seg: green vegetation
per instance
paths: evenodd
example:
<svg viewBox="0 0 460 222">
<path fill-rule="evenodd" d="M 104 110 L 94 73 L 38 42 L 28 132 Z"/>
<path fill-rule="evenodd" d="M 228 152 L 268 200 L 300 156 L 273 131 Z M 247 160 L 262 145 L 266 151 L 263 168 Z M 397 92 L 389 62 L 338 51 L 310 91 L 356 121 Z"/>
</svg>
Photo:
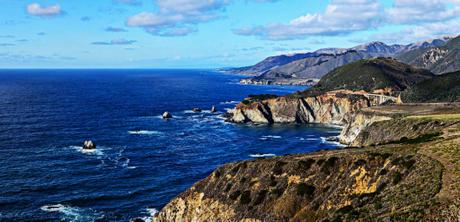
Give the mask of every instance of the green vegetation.
<svg viewBox="0 0 460 222">
<path fill-rule="evenodd" d="M 303 183 L 297 184 L 296 191 L 299 196 L 303 196 L 307 195 L 310 196 L 314 194 L 316 188 L 314 186 Z"/>
<path fill-rule="evenodd" d="M 317 85 L 306 91 L 296 93 L 292 96 L 297 97 L 318 95 L 328 91 L 339 90 L 351 90 L 356 91 L 363 90 L 370 92 L 377 89 L 390 88 L 396 91 L 401 91 L 424 80 L 431 79 L 434 75 L 430 72 L 426 70 L 414 68 L 410 66 L 390 58 L 377 58 L 375 59 L 361 60 L 341 67 L 334 70 L 329 73 L 322 78 Z"/>
<path fill-rule="evenodd" d="M 242 101 L 243 104 L 248 105 L 255 102 L 259 102 L 264 100 L 271 99 L 279 97 L 280 96 L 269 94 L 262 94 L 260 95 L 249 95 L 246 99 Z"/>
<path fill-rule="evenodd" d="M 408 90 L 402 93 L 402 98 L 403 102 L 460 102 L 460 72 L 453 72 L 455 73 L 444 74 L 436 77 L 430 80 L 426 80 L 412 87 Z"/>
</svg>

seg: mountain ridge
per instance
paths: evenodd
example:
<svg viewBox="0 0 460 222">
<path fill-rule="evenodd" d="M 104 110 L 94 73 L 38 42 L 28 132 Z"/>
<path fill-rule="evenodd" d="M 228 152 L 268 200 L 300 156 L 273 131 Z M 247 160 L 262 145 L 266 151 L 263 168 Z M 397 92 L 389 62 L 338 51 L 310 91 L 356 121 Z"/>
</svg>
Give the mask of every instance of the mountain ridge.
<svg viewBox="0 0 460 222">
<path fill-rule="evenodd" d="M 397 56 L 400 61 L 407 63 L 416 67 L 421 68 L 428 69 L 437 74 L 447 73 L 456 71 L 460 69 L 460 50 L 460 36 L 456 36 L 458 37 L 453 38 L 444 45 L 427 48 L 420 48 L 410 51 L 409 51 Z"/>
<path fill-rule="evenodd" d="M 313 85 L 324 75 L 336 68 L 358 60 L 380 57 L 395 57 L 400 54 L 417 49 L 423 49 L 442 46 L 452 39 L 451 37 L 443 37 L 405 45 L 396 44 L 390 45 L 377 41 L 367 43 L 350 48 L 330 48 L 320 49 L 313 52 L 294 54 L 289 57 L 286 55 L 272 56 L 267 58 L 253 66 L 232 69 L 228 69 L 227 72 L 246 75 L 254 77 L 242 79 L 239 83 L 248 84 L 270 84 L 293 85 Z M 284 60 L 281 62 L 277 61 Z"/>
</svg>

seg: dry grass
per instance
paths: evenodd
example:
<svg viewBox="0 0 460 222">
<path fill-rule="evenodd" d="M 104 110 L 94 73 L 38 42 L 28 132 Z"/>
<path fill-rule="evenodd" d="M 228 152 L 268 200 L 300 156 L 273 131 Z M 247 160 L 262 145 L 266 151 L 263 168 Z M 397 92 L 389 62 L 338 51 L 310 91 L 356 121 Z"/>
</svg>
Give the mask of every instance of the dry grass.
<svg viewBox="0 0 460 222">
<path fill-rule="evenodd" d="M 414 115 L 406 117 L 406 119 L 416 119 L 431 120 L 450 121 L 460 121 L 460 114 L 436 114 L 434 115 Z"/>
</svg>

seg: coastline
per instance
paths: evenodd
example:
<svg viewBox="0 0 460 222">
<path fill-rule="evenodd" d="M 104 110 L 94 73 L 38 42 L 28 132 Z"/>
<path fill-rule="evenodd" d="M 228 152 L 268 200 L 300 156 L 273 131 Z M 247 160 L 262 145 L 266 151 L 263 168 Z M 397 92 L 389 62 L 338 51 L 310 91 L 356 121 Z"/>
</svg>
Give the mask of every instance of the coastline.
<svg viewBox="0 0 460 222">
<path fill-rule="evenodd" d="M 372 211 L 374 216 L 383 220 L 401 213 L 387 207 L 374 205 L 378 198 L 397 198 L 401 208 L 411 202 L 410 213 L 402 218 L 415 216 L 427 219 L 449 216 L 447 211 L 426 214 L 442 206 L 450 206 L 458 195 L 449 196 L 449 201 L 439 202 L 420 212 L 416 210 L 418 206 L 422 206 L 425 202 L 417 199 L 420 195 L 426 195 L 427 200 L 436 201 L 438 193 L 450 192 L 442 188 L 442 174 L 457 174 L 452 171 L 444 171 L 446 162 L 438 159 L 438 154 L 427 154 L 433 147 L 433 143 L 437 146 L 453 144 L 460 142 L 456 132 L 460 131 L 460 108 L 455 105 L 443 110 L 442 113 L 458 113 L 447 118 L 438 111 L 439 104 L 432 104 L 430 109 L 411 104 L 382 109 L 378 107 L 370 107 L 356 115 L 357 119 L 343 129 L 341 137 L 353 128 L 359 129 L 351 144 L 356 148 L 347 147 L 328 151 L 318 151 L 311 153 L 259 159 L 226 164 L 198 183 L 174 199 L 162 209 L 153 221 L 177 221 L 181 218 L 196 218 L 200 220 L 263 221 L 274 221 L 292 219 L 304 221 L 308 218 L 313 219 L 356 218 L 355 210 L 366 209 Z M 407 186 L 419 191 L 404 199 L 398 198 Z M 388 113 L 388 110 L 406 110 L 404 116 L 399 112 Z M 380 137 L 382 131 L 393 133 L 384 138 Z M 414 107 L 422 111 L 413 113 Z M 372 198 L 364 202 L 363 197 Z M 223 191 L 220 187 L 226 187 Z"/>
</svg>

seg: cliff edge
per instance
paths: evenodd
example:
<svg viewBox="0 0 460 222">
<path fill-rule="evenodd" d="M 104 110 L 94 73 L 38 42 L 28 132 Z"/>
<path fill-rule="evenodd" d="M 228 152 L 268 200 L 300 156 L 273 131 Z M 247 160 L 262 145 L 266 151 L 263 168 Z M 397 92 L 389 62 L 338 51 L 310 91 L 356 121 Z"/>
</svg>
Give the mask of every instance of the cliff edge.
<svg viewBox="0 0 460 222">
<path fill-rule="evenodd" d="M 227 164 L 219 168 L 206 178 L 174 199 L 162 209 L 154 221 L 357 221 L 443 221 L 451 219 L 457 219 L 460 214 L 460 171 L 457 164 L 460 160 L 460 111 L 458 105 L 433 104 L 420 106 L 415 104 L 398 107 L 372 108 L 360 114 L 372 119 L 372 115 L 379 116 L 361 127 L 352 143 L 364 147 L 359 149 L 351 148 L 298 155 L 253 160 Z M 384 131 L 391 132 L 392 137 L 371 137 Z M 363 123 L 354 119 L 353 124 Z M 344 133 L 349 128 L 345 126 Z"/>
</svg>

